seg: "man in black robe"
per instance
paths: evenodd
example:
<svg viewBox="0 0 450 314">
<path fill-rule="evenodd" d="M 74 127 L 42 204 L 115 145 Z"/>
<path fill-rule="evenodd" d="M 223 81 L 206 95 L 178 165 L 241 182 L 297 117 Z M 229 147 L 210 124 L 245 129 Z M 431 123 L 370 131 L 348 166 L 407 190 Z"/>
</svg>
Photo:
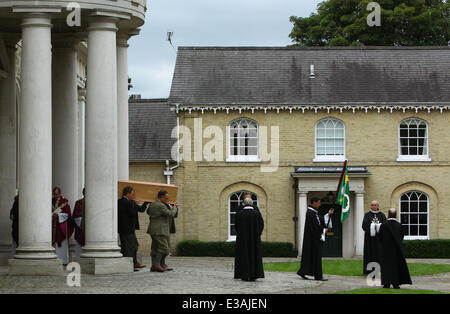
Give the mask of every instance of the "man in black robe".
<svg viewBox="0 0 450 314">
<path fill-rule="evenodd" d="M 404 236 L 401 223 L 400 223 L 395 219 L 396 215 L 396 208 L 391 208 L 388 212 L 388 220 L 381 225 L 379 235 L 379 239 L 381 243 L 382 250 L 381 263 L 381 281 L 384 288 L 389 288 L 392 284 L 395 289 L 399 289 L 401 284 L 412 284 L 411 279 L 406 261 L 403 244 L 403 238 Z"/>
<path fill-rule="evenodd" d="M 261 235 L 264 227 L 264 221 L 259 211 L 253 206 L 253 202 L 251 198 L 246 198 L 244 201 L 244 207 L 236 213 L 235 221 L 236 235 L 235 268 L 234 278 L 246 281 L 254 281 L 258 278 L 264 278 L 263 262 L 262 257 Z"/>
<path fill-rule="evenodd" d="M 303 245 L 301 259 L 301 266 L 297 273 L 301 277 L 306 280 L 308 280 L 307 275 L 314 276 L 315 280 L 323 281 L 327 281 L 328 279 L 323 278 L 322 267 L 322 245 L 325 240 L 325 235 L 329 228 L 332 228 L 330 218 L 334 211 L 332 207 L 324 217 L 319 216 L 318 212 L 321 202 L 319 198 L 313 197 L 311 200 L 311 206 L 308 207 L 305 218 L 305 226 L 303 240 Z"/>
<path fill-rule="evenodd" d="M 135 202 L 135 191 L 132 187 L 128 186 L 123 189 L 122 198 L 118 200 L 118 229 L 121 245 L 121 252 L 124 257 L 132 257 L 135 271 L 145 267 L 145 265 L 138 264 L 137 257 L 137 240 L 135 232 L 136 228 L 139 228 L 138 212 L 144 212 L 148 204 L 147 202 L 140 206 Z"/>
<path fill-rule="evenodd" d="M 10 218 L 12 221 L 12 233 L 11 233 L 13 241 L 11 257 L 14 258 L 15 253 L 17 248 L 19 244 L 19 197 L 17 194 L 14 199 L 13 207 L 12 208 L 10 212 Z"/>
<path fill-rule="evenodd" d="M 371 208 L 369 212 L 365 214 L 362 224 L 362 228 L 365 232 L 364 239 L 363 274 L 368 274 L 372 272 L 372 269 L 367 270 L 367 265 L 372 262 L 380 263 L 381 257 L 381 245 L 379 241 L 378 235 L 381 224 L 387 220 L 384 214 L 379 209 L 379 202 L 375 200 L 371 202 Z"/>
</svg>

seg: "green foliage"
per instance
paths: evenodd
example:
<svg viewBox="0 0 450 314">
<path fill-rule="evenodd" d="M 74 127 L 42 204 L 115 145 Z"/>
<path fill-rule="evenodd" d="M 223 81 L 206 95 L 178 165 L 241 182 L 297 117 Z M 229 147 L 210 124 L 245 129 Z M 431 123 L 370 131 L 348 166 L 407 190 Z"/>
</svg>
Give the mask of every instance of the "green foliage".
<svg viewBox="0 0 450 314">
<path fill-rule="evenodd" d="M 235 257 L 235 242 L 203 242 L 195 240 L 186 240 L 177 244 L 177 256 L 198 256 L 221 257 Z M 293 257 L 293 247 L 292 243 L 284 242 L 262 242 L 262 247 L 263 257 Z"/>
<path fill-rule="evenodd" d="M 318 5 L 317 12 L 306 18 L 291 16 L 290 20 L 293 24 L 293 28 L 289 36 L 296 46 L 358 46 L 362 45 L 371 46 L 448 46 L 450 39 L 450 0 L 375 0 L 381 7 L 381 26 L 370 27 L 367 23 L 367 16 L 373 12 L 367 10 L 367 5 L 374 0 L 326 0 Z"/>
<path fill-rule="evenodd" d="M 404 246 L 405 250 L 405 254 L 407 258 L 450 258 L 450 239 L 437 239 L 435 240 L 407 240 L 403 241 Z"/>
</svg>

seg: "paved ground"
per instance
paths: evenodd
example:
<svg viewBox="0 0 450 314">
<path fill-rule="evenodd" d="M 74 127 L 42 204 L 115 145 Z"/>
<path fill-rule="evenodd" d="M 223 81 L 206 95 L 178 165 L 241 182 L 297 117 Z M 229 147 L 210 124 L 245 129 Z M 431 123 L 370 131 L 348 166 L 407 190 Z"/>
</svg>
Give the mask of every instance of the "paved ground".
<svg viewBox="0 0 450 314">
<path fill-rule="evenodd" d="M 197 294 L 202 293 L 223 294 L 280 293 L 286 294 L 295 293 L 325 293 L 367 287 L 365 277 L 356 277 L 326 276 L 331 280 L 327 282 L 305 281 L 294 273 L 266 272 L 266 278 L 253 282 L 245 282 L 233 279 L 233 258 L 216 258 L 168 257 L 167 262 L 176 269 L 170 272 L 160 273 L 149 272 L 148 268 L 129 275 L 117 275 L 101 276 L 83 275 L 81 279 L 81 287 L 68 287 L 66 283 L 66 277 L 61 276 L 45 277 L 25 277 L 7 276 L 7 267 L 0 267 L 0 294 L 9 293 L 42 293 L 46 294 L 59 293 L 167 293 L 187 293 Z M 435 290 L 450 292 L 450 273 L 437 275 L 413 277 L 413 286 L 404 286 L 405 288 Z M 450 264 L 450 260 L 407 260 L 411 262 L 442 263 Z M 296 259 L 286 259 L 266 258 L 264 262 L 299 261 Z M 144 259 L 148 266 L 149 260 Z"/>
</svg>

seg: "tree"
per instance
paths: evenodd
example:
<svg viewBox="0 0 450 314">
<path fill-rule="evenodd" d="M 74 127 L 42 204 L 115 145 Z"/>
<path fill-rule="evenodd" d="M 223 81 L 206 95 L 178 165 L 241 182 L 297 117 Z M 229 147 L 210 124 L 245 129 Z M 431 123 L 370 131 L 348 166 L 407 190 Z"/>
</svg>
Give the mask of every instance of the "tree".
<svg viewBox="0 0 450 314">
<path fill-rule="evenodd" d="M 327 0 L 318 4 L 318 11 L 305 18 L 293 16 L 289 19 L 293 24 L 293 29 L 289 36 L 296 46 L 425 46 L 448 46 L 450 41 L 450 0 L 379 0 L 375 1 L 381 6 L 381 26 L 369 26 L 367 22 L 367 16 L 373 12 L 367 10 L 368 4 L 376 0 Z"/>
</svg>

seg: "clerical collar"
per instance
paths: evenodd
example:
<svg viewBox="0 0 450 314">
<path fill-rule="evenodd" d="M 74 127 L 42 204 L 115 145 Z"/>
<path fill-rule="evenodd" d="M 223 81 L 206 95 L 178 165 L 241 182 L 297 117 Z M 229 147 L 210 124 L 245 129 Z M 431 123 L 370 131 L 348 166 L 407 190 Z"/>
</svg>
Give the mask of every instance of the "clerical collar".
<svg viewBox="0 0 450 314">
<path fill-rule="evenodd" d="M 388 220 L 393 220 L 397 221 L 397 219 L 395 218 L 388 218 Z"/>
<path fill-rule="evenodd" d="M 310 206 L 307 207 L 316 213 L 318 213 L 318 211 L 317 210 Z"/>
<path fill-rule="evenodd" d="M 380 210 L 374 211 L 370 209 L 369 211 L 372 213 L 376 214 L 380 213 Z"/>
</svg>

